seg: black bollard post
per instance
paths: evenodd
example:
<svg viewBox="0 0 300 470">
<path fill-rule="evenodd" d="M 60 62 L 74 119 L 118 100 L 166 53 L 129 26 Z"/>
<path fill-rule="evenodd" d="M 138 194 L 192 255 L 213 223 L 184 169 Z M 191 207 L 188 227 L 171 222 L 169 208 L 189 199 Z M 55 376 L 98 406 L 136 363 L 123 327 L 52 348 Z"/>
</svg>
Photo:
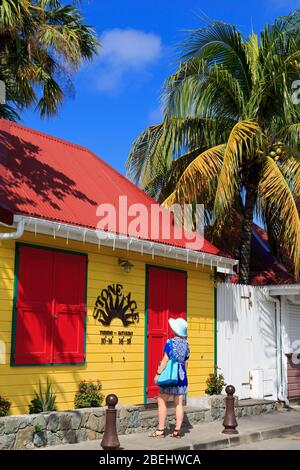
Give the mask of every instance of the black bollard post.
<svg viewBox="0 0 300 470">
<path fill-rule="evenodd" d="M 111 394 L 106 397 L 106 403 L 107 407 L 106 414 L 106 420 L 104 433 L 103 438 L 101 442 L 101 447 L 105 450 L 112 450 L 120 448 L 120 441 L 119 443 L 116 427 L 116 416 L 117 412 L 115 408 L 118 402 L 118 398 L 115 394 Z"/>
<path fill-rule="evenodd" d="M 227 393 L 226 402 L 226 408 L 225 415 L 223 423 L 224 429 L 221 433 L 228 434 L 238 434 L 238 432 L 236 428 L 238 425 L 235 415 L 234 405 L 235 399 L 234 400 L 235 387 L 231 385 L 228 385 L 225 389 L 226 395 Z"/>
</svg>

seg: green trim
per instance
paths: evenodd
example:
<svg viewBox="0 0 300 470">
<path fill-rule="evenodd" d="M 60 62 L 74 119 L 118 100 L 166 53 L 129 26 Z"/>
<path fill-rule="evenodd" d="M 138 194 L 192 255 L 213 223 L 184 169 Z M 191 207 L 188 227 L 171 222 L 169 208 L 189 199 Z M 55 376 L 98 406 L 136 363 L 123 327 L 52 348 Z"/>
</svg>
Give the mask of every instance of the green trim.
<svg viewBox="0 0 300 470">
<path fill-rule="evenodd" d="M 151 264 L 146 264 L 145 285 L 145 311 L 144 334 L 144 404 L 147 404 L 147 380 L 148 376 L 147 372 L 148 364 L 148 305 L 149 295 L 148 297 L 149 268 L 153 268 L 162 269 L 170 271 L 183 272 L 186 274 L 186 321 L 188 317 L 187 307 L 188 305 L 188 273 L 186 270 L 157 265 Z"/>
<path fill-rule="evenodd" d="M 218 287 L 214 286 L 214 366 L 217 365 L 217 319 L 218 321 L 217 314 L 217 288 Z"/>
<path fill-rule="evenodd" d="M 85 297 L 85 309 L 87 309 L 87 297 L 88 275 L 88 254 L 76 251 L 37 245 L 33 244 L 20 242 L 16 242 L 15 247 L 14 279 L 13 296 L 13 309 L 11 344 L 11 348 L 10 367 L 33 367 L 37 366 L 41 367 L 64 366 L 80 366 L 85 365 L 86 361 L 86 347 L 87 325 L 87 314 L 85 314 L 84 319 L 84 353 L 85 357 L 83 361 L 79 363 L 58 363 L 36 364 L 16 364 L 14 360 L 14 356 L 16 347 L 16 313 L 17 295 L 18 289 L 19 267 L 19 259 L 20 255 L 19 250 L 20 247 L 25 246 L 32 247 L 37 249 L 50 250 L 70 254 L 74 254 L 86 257 L 86 274 Z"/>
<path fill-rule="evenodd" d="M 87 321 L 88 309 L 87 307 L 88 303 L 87 299 L 88 285 L 88 265 L 89 261 L 88 257 L 88 253 L 86 253 L 86 274 L 85 293 L 85 300 L 84 305 L 85 305 L 84 324 L 84 359 L 82 363 L 80 364 L 86 364 L 86 358 L 87 340 Z"/>
<path fill-rule="evenodd" d="M 12 321 L 11 345 L 10 365 L 11 367 L 16 365 L 14 361 L 14 357 L 16 345 L 16 315 L 17 293 L 18 286 L 19 268 L 19 244 L 15 242 L 15 250 L 14 271 L 14 275 L 13 298 Z"/>
<path fill-rule="evenodd" d="M 185 275 L 188 275 L 188 271 L 183 269 L 175 268 L 166 266 L 162 266 L 158 264 L 153 264 L 147 263 L 146 266 L 150 268 L 150 267 L 153 268 L 162 269 L 170 271 L 183 272 L 187 274 Z"/>
<path fill-rule="evenodd" d="M 145 265 L 146 270 L 145 277 L 145 311 L 144 332 L 144 404 L 147 404 L 147 381 L 148 373 L 147 375 L 148 369 L 148 316 L 148 290 L 149 270 L 149 266 Z"/>
<path fill-rule="evenodd" d="M 72 254 L 75 254 L 83 256 L 87 256 L 87 253 L 79 252 L 74 250 L 70 250 L 61 248 L 36 244 L 21 242 L 16 242 L 16 247 L 26 246 L 36 248 L 36 249 L 49 250 L 55 251 Z"/>
</svg>

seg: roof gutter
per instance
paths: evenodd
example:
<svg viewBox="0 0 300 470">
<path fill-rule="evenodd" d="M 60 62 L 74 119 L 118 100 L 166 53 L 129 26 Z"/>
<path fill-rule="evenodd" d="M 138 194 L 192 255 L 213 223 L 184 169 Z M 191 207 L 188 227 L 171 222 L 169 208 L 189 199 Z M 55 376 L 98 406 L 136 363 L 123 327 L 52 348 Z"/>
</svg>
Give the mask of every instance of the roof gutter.
<svg viewBox="0 0 300 470">
<path fill-rule="evenodd" d="M 120 249 L 135 252 L 149 254 L 153 257 L 158 256 L 169 258 L 176 259 L 201 265 L 210 265 L 211 268 L 216 267 L 217 271 L 229 274 L 235 274 L 233 267 L 239 264 L 237 260 L 207 253 L 194 251 L 189 249 L 172 246 L 161 243 L 148 240 L 144 240 L 119 234 L 108 232 L 101 230 L 90 229 L 63 223 L 27 216 L 14 215 L 14 223 L 18 224 L 22 220 L 26 223 L 26 230 L 31 232 L 38 233 L 64 238 L 68 241 L 70 239 L 95 244 L 99 246 L 110 246 L 113 250 Z"/>
<path fill-rule="evenodd" d="M 268 286 L 268 291 L 271 296 L 289 296 L 300 295 L 300 285 L 300 283 L 296 284 L 276 285 Z"/>
<path fill-rule="evenodd" d="M 7 232 L 1 233 L 0 231 L 0 240 L 18 239 L 19 238 L 23 235 L 25 227 L 25 222 L 24 218 L 20 218 L 14 226 L 16 226 L 16 231 L 14 232 Z M 6 224 L 0 223 L 1 226 L 10 227 L 10 228 L 13 226 L 9 225 L 9 226 Z"/>
</svg>

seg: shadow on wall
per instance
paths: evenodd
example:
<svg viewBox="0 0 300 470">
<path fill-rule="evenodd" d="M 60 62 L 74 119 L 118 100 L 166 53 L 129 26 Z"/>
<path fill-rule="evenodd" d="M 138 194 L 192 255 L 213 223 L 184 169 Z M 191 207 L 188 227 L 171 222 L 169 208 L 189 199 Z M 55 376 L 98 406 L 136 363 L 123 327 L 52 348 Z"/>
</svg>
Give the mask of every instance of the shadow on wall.
<svg viewBox="0 0 300 470">
<path fill-rule="evenodd" d="M 234 363 L 241 360 L 239 354 L 246 354 L 243 358 L 245 367 L 265 369 L 276 369 L 276 321 L 274 304 L 265 298 L 264 288 L 259 286 L 244 286 L 236 284 L 218 284 L 218 326 L 219 348 L 223 354 L 223 358 L 226 363 L 228 368 L 234 372 Z M 248 351 L 250 357 L 246 356 Z M 222 356 L 219 360 L 222 362 Z"/>
<path fill-rule="evenodd" d="M 255 288 L 255 294 L 257 309 L 257 313 L 259 316 L 258 323 L 260 332 L 263 338 L 264 351 L 265 357 L 276 359 L 276 325 L 275 308 L 275 304 L 265 299 L 265 297 L 261 288 Z"/>
</svg>

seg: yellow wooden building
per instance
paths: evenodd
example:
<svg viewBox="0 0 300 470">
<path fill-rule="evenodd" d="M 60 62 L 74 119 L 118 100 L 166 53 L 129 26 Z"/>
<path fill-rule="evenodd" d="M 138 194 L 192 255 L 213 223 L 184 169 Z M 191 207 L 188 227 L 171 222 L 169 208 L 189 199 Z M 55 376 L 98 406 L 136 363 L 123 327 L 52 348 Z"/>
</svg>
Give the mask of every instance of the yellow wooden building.
<svg viewBox="0 0 300 470">
<path fill-rule="evenodd" d="M 236 261 L 220 256 L 217 248 L 205 240 L 201 249 L 186 248 L 186 240 L 177 238 L 171 219 L 171 234 L 166 240 L 159 231 L 146 238 L 145 225 L 151 226 L 151 215 L 135 237 L 123 219 L 137 210 L 130 212 L 135 203 L 144 206 L 146 212 L 159 207 L 156 203 L 100 159 L 84 148 L 0 119 L 0 394 L 12 402 L 11 413 L 26 413 L 40 381 L 45 383 L 47 379 L 53 383 L 57 396 L 57 406 L 59 410 L 74 408 L 74 397 L 81 380 L 101 381 L 104 394 L 117 393 L 121 404 L 142 404 L 154 398 L 158 391 L 152 380 L 166 340 L 170 334 L 167 321 L 170 316 L 182 316 L 188 318 L 190 353 L 188 398 L 204 395 L 206 377 L 213 370 L 215 354 L 215 320 L 214 271 L 230 272 Z M 114 208 L 118 219 L 114 230 L 99 223 L 99 218 L 106 211 L 105 219 L 108 224 L 107 213 Z M 154 219 L 164 218 L 165 210 Z M 165 229 L 167 223 L 165 218 L 161 225 Z"/>
</svg>

